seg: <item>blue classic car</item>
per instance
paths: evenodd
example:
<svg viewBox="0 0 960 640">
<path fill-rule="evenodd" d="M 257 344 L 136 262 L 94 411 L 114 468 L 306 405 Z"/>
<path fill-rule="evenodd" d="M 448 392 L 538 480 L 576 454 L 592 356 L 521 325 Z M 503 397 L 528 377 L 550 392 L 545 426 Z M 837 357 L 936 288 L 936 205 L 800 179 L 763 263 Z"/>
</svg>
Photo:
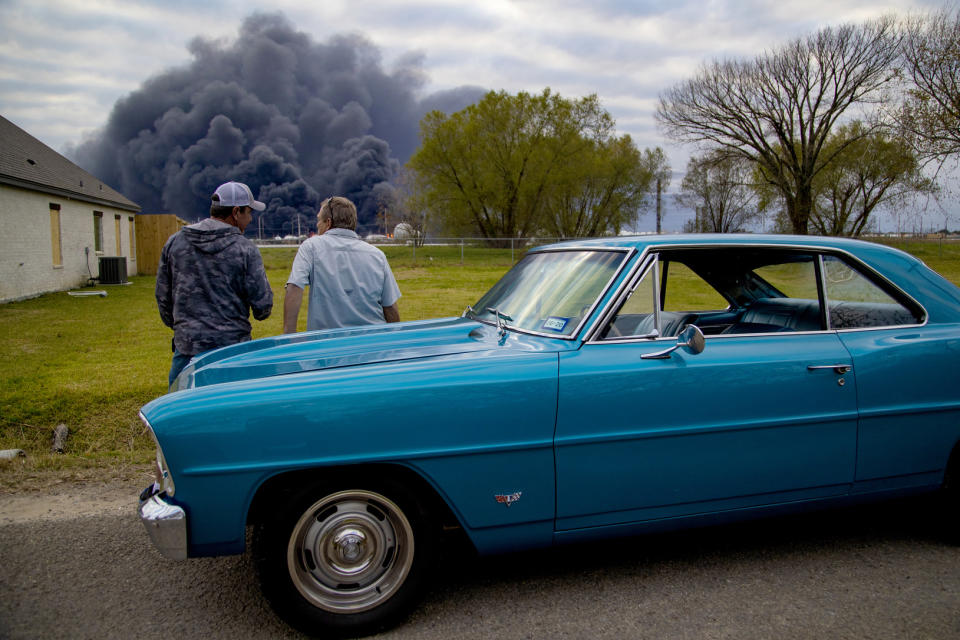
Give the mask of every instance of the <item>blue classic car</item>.
<svg viewBox="0 0 960 640">
<path fill-rule="evenodd" d="M 280 615 L 304 632 L 366 633 L 394 622 L 412 607 L 442 544 L 443 532 L 458 528 L 481 554 L 700 525 L 762 515 L 943 489 L 949 515 L 960 512 L 960 290 L 906 253 L 868 242 L 813 237 L 700 235 L 589 240 L 532 249 L 462 317 L 277 336 L 222 348 L 194 359 L 166 394 L 143 407 L 140 415 L 158 442 L 156 482 L 141 494 L 140 515 L 154 544 L 170 559 L 240 553 L 252 526 L 252 552 L 264 593 Z"/>
</svg>

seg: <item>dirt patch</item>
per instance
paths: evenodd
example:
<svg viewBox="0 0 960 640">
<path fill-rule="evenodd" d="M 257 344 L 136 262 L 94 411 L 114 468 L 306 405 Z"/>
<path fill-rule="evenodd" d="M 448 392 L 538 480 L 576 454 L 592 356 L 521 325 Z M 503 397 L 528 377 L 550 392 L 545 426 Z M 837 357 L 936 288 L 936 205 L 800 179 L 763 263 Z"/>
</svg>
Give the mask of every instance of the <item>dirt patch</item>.
<svg viewBox="0 0 960 640">
<path fill-rule="evenodd" d="M 43 520 L 60 520 L 105 514 L 136 513 L 138 494 L 152 480 L 151 475 L 146 471 L 139 473 L 130 473 L 121 478 L 100 479 L 88 478 L 81 480 L 61 475 L 59 479 L 54 475 L 35 480 L 28 487 L 0 494 L 0 526 Z"/>
<path fill-rule="evenodd" d="M 117 481 L 135 480 L 147 484 L 152 481 L 153 465 L 149 464 L 99 460 L 84 460 L 68 456 L 47 456 L 46 460 L 38 456 L 0 461 L 0 495 L 55 491 L 58 487 L 89 484 L 94 485 Z"/>
</svg>

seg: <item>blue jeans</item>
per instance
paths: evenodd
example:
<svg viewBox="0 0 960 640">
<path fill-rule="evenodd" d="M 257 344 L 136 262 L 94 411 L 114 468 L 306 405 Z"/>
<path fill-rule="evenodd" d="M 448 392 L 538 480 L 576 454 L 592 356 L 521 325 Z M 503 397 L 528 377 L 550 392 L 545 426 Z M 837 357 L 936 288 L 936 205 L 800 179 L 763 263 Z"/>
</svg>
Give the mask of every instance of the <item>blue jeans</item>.
<svg viewBox="0 0 960 640">
<path fill-rule="evenodd" d="M 174 348 L 171 368 L 169 373 L 168 382 L 168 386 L 171 385 L 179 374 L 187 365 L 194 356 L 182 354 Z"/>
</svg>

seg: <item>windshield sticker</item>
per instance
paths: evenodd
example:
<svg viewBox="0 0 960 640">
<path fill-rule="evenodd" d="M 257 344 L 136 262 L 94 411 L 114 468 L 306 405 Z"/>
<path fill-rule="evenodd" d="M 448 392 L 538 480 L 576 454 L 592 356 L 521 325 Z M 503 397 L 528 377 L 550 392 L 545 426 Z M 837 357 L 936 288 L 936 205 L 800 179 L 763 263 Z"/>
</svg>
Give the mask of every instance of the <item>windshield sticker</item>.
<svg viewBox="0 0 960 640">
<path fill-rule="evenodd" d="M 569 318 L 553 317 L 548 317 L 541 328 L 554 331 L 562 332 L 569 320 Z"/>
</svg>

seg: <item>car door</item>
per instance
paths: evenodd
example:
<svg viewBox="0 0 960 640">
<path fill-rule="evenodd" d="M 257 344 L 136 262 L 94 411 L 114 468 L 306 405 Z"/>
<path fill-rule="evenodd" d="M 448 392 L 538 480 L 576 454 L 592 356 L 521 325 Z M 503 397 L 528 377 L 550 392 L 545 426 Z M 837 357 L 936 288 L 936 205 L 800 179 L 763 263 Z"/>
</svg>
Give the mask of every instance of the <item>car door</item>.
<svg viewBox="0 0 960 640">
<path fill-rule="evenodd" d="M 955 356 L 960 347 L 955 324 L 925 324 L 925 312 L 918 304 L 873 275 L 870 270 L 842 256 L 824 256 L 824 281 L 831 325 L 851 355 L 858 374 L 857 385 L 860 414 L 857 469 L 855 490 L 862 492 L 938 485 L 942 482 L 944 465 L 959 434 L 956 385 L 960 367 L 960 359 Z"/>
<path fill-rule="evenodd" d="M 856 385 L 850 357 L 836 333 L 824 330 L 707 335 L 704 352 L 694 355 L 682 348 L 656 360 L 642 358 L 677 343 L 675 337 L 655 338 L 625 335 L 603 330 L 575 352 L 560 354 L 556 454 L 558 531 L 703 514 L 847 494 L 854 479 L 857 427 Z M 608 323 L 647 312 L 642 301 L 648 298 L 658 326 L 665 327 L 675 314 L 664 310 L 659 267 L 654 259 L 634 281 L 632 294 Z M 791 256 L 791 278 L 813 278 L 803 285 L 816 293 L 816 256 Z"/>
</svg>

